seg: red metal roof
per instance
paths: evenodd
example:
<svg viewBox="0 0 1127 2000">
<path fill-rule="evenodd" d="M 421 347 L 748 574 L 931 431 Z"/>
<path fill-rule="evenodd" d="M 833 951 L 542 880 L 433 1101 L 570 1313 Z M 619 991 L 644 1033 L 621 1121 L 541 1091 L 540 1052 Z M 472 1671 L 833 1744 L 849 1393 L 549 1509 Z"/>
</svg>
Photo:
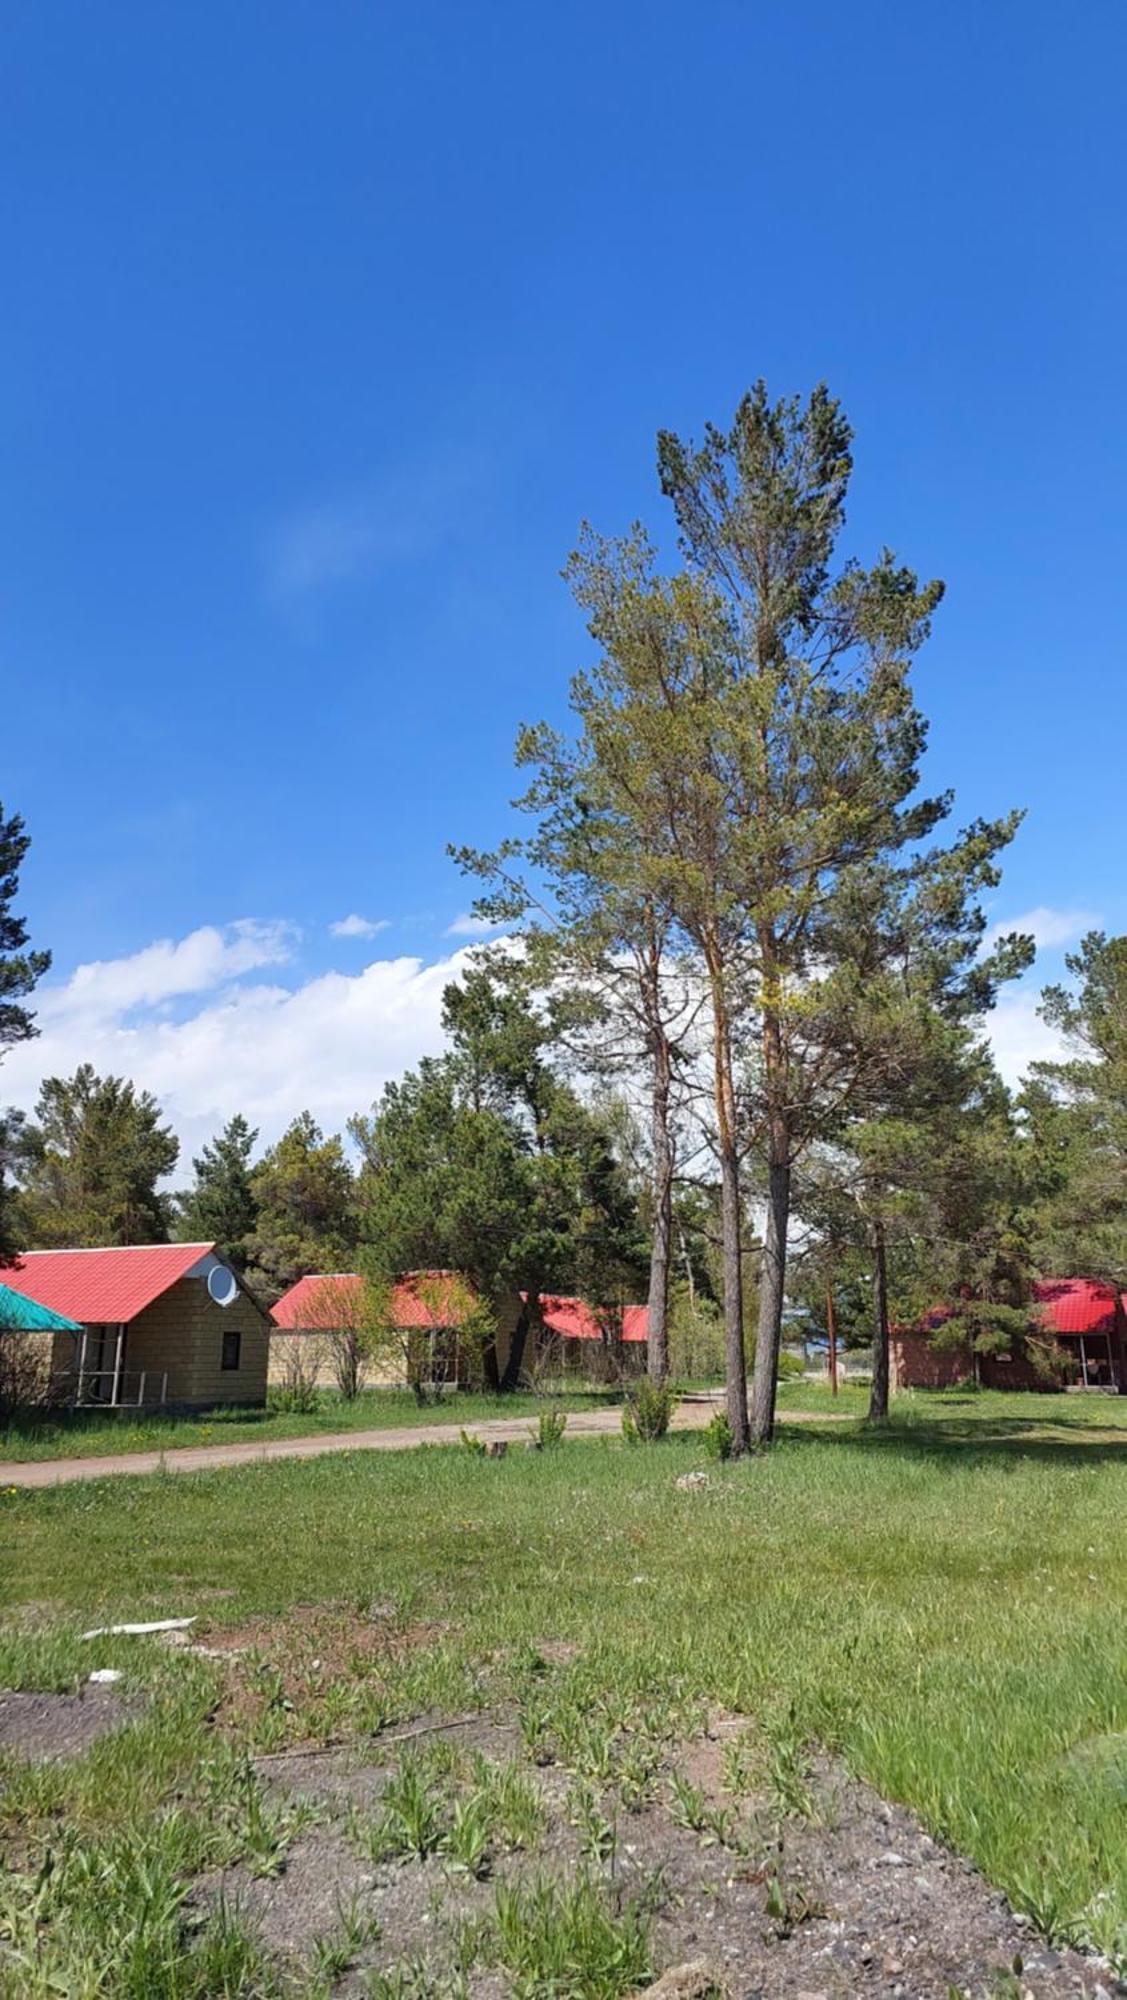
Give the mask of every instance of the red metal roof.
<svg viewBox="0 0 1127 2000">
<path fill-rule="evenodd" d="M 1034 1297 L 1057 1335 L 1105 1334 L 1113 1330 L 1118 1299 L 1115 1288 L 1099 1281 L 1082 1278 L 1044 1280 L 1034 1286 Z"/>
<path fill-rule="evenodd" d="M 14 1266 L 3 1270 L 3 1281 L 9 1288 L 68 1318 L 87 1324 L 129 1322 L 213 1251 L 213 1244 L 172 1244 L 25 1252 Z"/>
<path fill-rule="evenodd" d="M 541 1316 L 546 1327 L 561 1337 L 588 1340 L 603 1340 L 604 1330 L 593 1309 L 577 1296 L 541 1294 L 539 1303 Z M 622 1337 L 624 1341 L 643 1342 L 648 1338 L 648 1308 L 642 1304 L 623 1308 Z"/>
<path fill-rule="evenodd" d="M 636 1304 L 624 1308 L 622 1334 L 624 1342 L 646 1342 L 648 1338 L 648 1305 Z"/>
<path fill-rule="evenodd" d="M 467 1301 L 474 1295 L 466 1279 L 450 1271 L 433 1270 L 411 1273 L 397 1283 L 393 1295 L 394 1325 L 403 1329 L 438 1330 L 459 1325 L 466 1316 Z M 274 1305 L 271 1316 L 279 1329 L 308 1331 L 329 1330 L 340 1321 L 334 1320 L 334 1298 L 340 1298 L 342 1318 L 354 1309 L 363 1287 L 363 1278 L 354 1272 L 303 1276 Z"/>
</svg>

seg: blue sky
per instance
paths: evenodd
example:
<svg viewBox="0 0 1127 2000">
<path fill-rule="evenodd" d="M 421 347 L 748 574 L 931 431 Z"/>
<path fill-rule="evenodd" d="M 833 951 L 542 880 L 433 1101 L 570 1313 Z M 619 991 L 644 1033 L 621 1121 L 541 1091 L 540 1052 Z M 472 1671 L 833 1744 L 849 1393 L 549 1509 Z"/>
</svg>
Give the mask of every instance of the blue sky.
<svg viewBox="0 0 1127 2000">
<path fill-rule="evenodd" d="M 928 784 L 957 787 L 959 817 L 1028 807 L 993 915 L 1043 911 L 1044 975 L 1088 916 L 1123 927 L 1123 528 L 1127 17 L 1119 0 L 911 6 L 706 0 L 697 5 L 243 4 L 13 3 L 6 11 L 0 103 L 5 299 L 0 325 L 4 478 L 0 492 L 0 657 L 10 713 L 0 794 L 34 834 L 21 903 L 56 964 L 38 1045 L 5 1065 L 3 1093 L 26 1101 L 41 1073 L 91 1055 L 157 1088 L 189 1141 L 244 1102 L 268 1131 L 306 1100 L 333 1124 L 436 1038 L 438 998 L 467 894 L 444 854 L 447 839 L 488 842 L 503 829 L 516 723 L 562 710 L 566 679 L 590 648 L 557 574 L 585 514 L 607 529 L 662 516 L 653 473 L 655 429 L 723 420 L 755 375 L 781 393 L 829 380 L 858 431 L 848 545 L 865 557 L 883 541 L 950 587 L 917 681 L 933 725 Z M 1007 1001 L 998 1042 L 1011 1071 L 1038 1043 L 1031 993 Z"/>
</svg>

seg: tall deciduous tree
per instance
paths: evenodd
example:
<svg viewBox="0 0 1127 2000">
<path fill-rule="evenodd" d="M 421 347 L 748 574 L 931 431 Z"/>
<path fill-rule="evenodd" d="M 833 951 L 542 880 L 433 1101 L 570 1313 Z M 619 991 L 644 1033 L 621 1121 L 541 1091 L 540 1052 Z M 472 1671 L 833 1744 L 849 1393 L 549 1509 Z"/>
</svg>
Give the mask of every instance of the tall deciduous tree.
<svg viewBox="0 0 1127 2000">
<path fill-rule="evenodd" d="M 0 805 L 0 1059 L 6 1049 L 36 1035 L 32 1012 L 23 1004 L 51 964 L 49 952 L 28 950 L 27 924 L 11 909 L 18 891 L 19 873 L 30 843 L 21 817 L 6 814 Z M 11 1260 L 18 1247 L 18 1229 L 13 1208 L 12 1165 L 19 1144 L 22 1122 L 16 1113 L 0 1116 L 0 1265 Z"/>
<path fill-rule="evenodd" d="M 351 1270 L 357 1241 L 354 1179 L 339 1136 L 325 1136 L 310 1112 L 301 1112 L 251 1173 L 251 1192 L 258 1209 L 255 1227 L 247 1246 L 248 1281 L 269 1301 L 277 1297 L 301 1276 Z"/>
<path fill-rule="evenodd" d="M 225 1259 L 241 1272 L 245 1270 L 258 1218 L 258 1203 L 253 1186 L 251 1161 L 258 1133 L 241 1114 L 236 1114 L 192 1162 L 194 1177 L 191 1186 L 177 1197 L 178 1223 L 177 1232 L 185 1241 L 213 1241 Z"/>
<path fill-rule="evenodd" d="M 179 1154 L 178 1140 L 162 1119 L 159 1101 L 124 1078 L 98 1076 L 90 1064 L 82 1064 L 71 1078 L 50 1077 L 42 1085 L 33 1119 L 28 1122 L 22 1141 L 20 1210 L 28 1246 L 69 1247 L 159 1242 L 168 1240 L 172 1198 L 157 1185 L 172 1172 Z"/>
</svg>

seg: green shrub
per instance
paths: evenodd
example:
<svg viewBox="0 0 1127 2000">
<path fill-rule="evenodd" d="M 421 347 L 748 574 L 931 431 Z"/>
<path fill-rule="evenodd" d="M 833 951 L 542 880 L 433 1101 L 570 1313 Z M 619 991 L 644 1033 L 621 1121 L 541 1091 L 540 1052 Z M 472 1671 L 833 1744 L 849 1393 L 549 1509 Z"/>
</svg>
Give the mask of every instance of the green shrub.
<svg viewBox="0 0 1127 2000">
<path fill-rule="evenodd" d="M 657 1385 L 644 1375 L 630 1390 L 622 1415 L 622 1428 L 624 1436 L 629 1443 L 646 1443 L 658 1441 L 667 1434 L 675 1403 L 674 1392 L 668 1384 Z"/>
<path fill-rule="evenodd" d="M 804 1360 L 799 1356 L 784 1351 L 779 1353 L 778 1364 L 778 1380 L 794 1379 L 803 1376 L 806 1372 Z"/>
<path fill-rule="evenodd" d="M 530 1434 L 538 1449 L 545 1450 L 551 1449 L 561 1444 L 567 1425 L 567 1415 L 564 1411 L 546 1410 L 539 1414 L 537 1422 Z"/>
<path fill-rule="evenodd" d="M 730 1423 L 724 1411 L 717 1411 L 703 1431 L 703 1440 L 706 1452 L 711 1458 L 721 1461 L 725 1461 L 731 1458 L 734 1446 L 734 1439 Z"/>
</svg>

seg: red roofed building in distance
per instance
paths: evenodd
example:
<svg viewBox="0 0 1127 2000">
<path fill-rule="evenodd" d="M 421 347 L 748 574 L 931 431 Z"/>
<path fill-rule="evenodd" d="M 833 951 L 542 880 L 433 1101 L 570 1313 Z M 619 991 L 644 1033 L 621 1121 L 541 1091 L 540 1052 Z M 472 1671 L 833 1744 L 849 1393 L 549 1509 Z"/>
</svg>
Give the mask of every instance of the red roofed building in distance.
<svg viewBox="0 0 1127 2000">
<path fill-rule="evenodd" d="M 269 1347 L 269 1318 L 210 1243 L 25 1251 L 2 1275 L 7 1288 L 76 1323 L 76 1332 L 55 1331 L 43 1353 L 55 1396 L 75 1406 L 204 1408 L 222 1404 L 260 1404 L 265 1401 Z"/>
<path fill-rule="evenodd" d="M 452 1271 L 434 1270 L 405 1274 L 393 1288 L 389 1319 L 396 1330 L 430 1337 L 433 1378 L 457 1385 L 480 1375 L 480 1357 L 461 1348 L 455 1337 L 475 1296 L 465 1277 Z M 596 1349 L 611 1350 L 619 1341 L 629 1346 L 634 1363 L 646 1353 L 648 1313 L 645 1305 L 627 1306 L 622 1313 L 621 1328 L 603 1324 L 590 1306 L 574 1295 L 542 1294 L 533 1306 L 532 1325 L 524 1349 L 524 1372 L 531 1374 L 549 1368 L 554 1361 L 565 1367 L 581 1365 L 585 1353 L 590 1367 Z M 294 1359 L 293 1340 L 320 1334 L 330 1337 L 363 1316 L 364 1279 L 354 1272 L 303 1276 L 277 1302 L 271 1312 L 276 1330 L 271 1345 L 271 1382 L 283 1382 Z M 504 1371 L 514 1330 L 529 1302 L 527 1293 L 513 1297 L 496 1330 L 494 1363 L 499 1377 Z M 407 1370 L 397 1366 L 389 1375 L 385 1356 L 375 1379 L 402 1382 Z"/>
<path fill-rule="evenodd" d="M 1088 1278 L 1043 1279 L 1034 1285 L 1031 1321 L 1050 1333 L 1072 1362 L 1074 1387 L 1127 1392 L 1127 1296 L 1106 1282 Z M 928 1336 L 950 1315 L 950 1308 L 940 1306 L 925 1316 L 916 1328 L 897 1330 L 892 1337 L 892 1373 L 896 1387 L 942 1387 L 967 1378 L 974 1365 L 967 1351 L 936 1348 Z M 1054 1385 L 1043 1380 L 1024 1357 L 982 1356 L 977 1367 L 984 1386 L 1045 1389 Z"/>
</svg>

